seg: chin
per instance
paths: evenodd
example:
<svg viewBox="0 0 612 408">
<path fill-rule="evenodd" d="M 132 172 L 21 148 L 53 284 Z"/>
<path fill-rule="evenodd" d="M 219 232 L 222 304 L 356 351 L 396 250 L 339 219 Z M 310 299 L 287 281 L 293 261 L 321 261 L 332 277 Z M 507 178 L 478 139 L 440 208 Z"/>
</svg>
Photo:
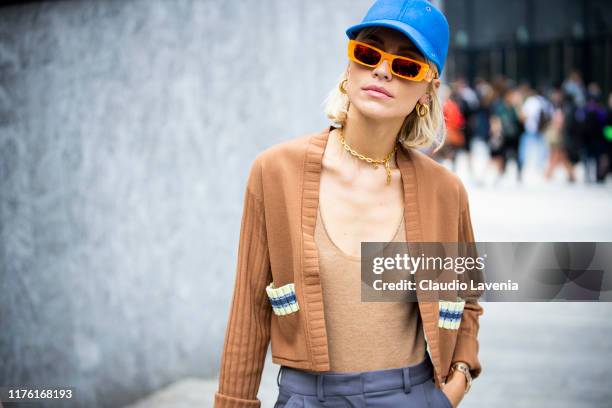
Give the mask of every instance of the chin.
<svg viewBox="0 0 612 408">
<path fill-rule="evenodd" d="M 383 103 L 375 101 L 359 101 L 354 103 L 353 103 L 361 115 L 369 119 L 374 120 L 383 120 L 394 119 L 398 117 L 398 112 L 391 108 L 387 106 Z"/>
</svg>

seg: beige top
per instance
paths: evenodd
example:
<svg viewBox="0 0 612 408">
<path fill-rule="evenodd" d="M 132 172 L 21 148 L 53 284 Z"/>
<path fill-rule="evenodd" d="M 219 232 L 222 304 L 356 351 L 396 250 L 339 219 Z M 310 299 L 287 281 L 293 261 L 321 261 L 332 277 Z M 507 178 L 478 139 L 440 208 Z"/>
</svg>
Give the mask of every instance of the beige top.
<svg viewBox="0 0 612 408">
<path fill-rule="evenodd" d="M 319 264 L 329 346 L 330 371 L 341 372 L 367 371 L 403 367 L 421 362 L 425 355 L 426 345 L 417 302 L 361 302 L 361 258 L 346 253 L 337 246 L 329 235 L 319 206 L 315 230 L 315 242 L 319 251 Z M 404 214 L 394 236 L 390 241 L 405 242 Z"/>
</svg>

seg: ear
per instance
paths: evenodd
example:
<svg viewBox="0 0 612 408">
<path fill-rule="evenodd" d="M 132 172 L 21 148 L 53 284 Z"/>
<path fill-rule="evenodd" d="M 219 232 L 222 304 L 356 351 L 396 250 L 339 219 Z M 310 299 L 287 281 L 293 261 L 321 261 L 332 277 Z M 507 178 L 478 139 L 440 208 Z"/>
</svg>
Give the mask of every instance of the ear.
<svg viewBox="0 0 612 408">
<path fill-rule="evenodd" d="M 431 97 L 428 91 L 419 98 L 418 102 L 423 105 L 428 105 L 431 101 Z"/>
</svg>

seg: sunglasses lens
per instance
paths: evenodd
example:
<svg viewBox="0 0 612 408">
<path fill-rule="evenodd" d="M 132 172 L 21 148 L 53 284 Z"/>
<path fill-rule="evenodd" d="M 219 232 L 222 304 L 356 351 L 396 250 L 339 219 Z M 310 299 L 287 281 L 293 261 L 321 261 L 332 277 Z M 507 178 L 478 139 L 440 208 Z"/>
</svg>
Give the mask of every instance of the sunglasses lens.
<svg viewBox="0 0 612 408">
<path fill-rule="evenodd" d="M 392 66 L 392 70 L 396 73 L 403 76 L 412 78 L 417 77 L 422 67 L 418 64 L 414 62 L 400 59 L 394 59 Z"/>
<path fill-rule="evenodd" d="M 379 62 L 381 58 L 381 54 L 377 51 L 373 49 L 363 45 L 357 44 L 354 49 L 354 55 L 355 59 L 364 64 L 369 65 L 375 65 Z"/>
</svg>

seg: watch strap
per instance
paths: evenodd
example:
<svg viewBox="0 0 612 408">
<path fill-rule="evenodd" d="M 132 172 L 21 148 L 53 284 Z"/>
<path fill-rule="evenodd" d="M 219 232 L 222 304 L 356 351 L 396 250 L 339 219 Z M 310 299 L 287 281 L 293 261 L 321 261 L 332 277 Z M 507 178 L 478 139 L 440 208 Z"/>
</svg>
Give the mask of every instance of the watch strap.
<svg viewBox="0 0 612 408">
<path fill-rule="evenodd" d="M 457 370 L 455 371 L 459 371 L 465 375 L 467 382 L 466 388 L 464 394 L 466 394 L 470 390 L 472 381 L 472 377 L 470 372 L 470 368 L 466 363 L 462 362 L 455 362 L 451 367 L 451 372 Z"/>
</svg>

